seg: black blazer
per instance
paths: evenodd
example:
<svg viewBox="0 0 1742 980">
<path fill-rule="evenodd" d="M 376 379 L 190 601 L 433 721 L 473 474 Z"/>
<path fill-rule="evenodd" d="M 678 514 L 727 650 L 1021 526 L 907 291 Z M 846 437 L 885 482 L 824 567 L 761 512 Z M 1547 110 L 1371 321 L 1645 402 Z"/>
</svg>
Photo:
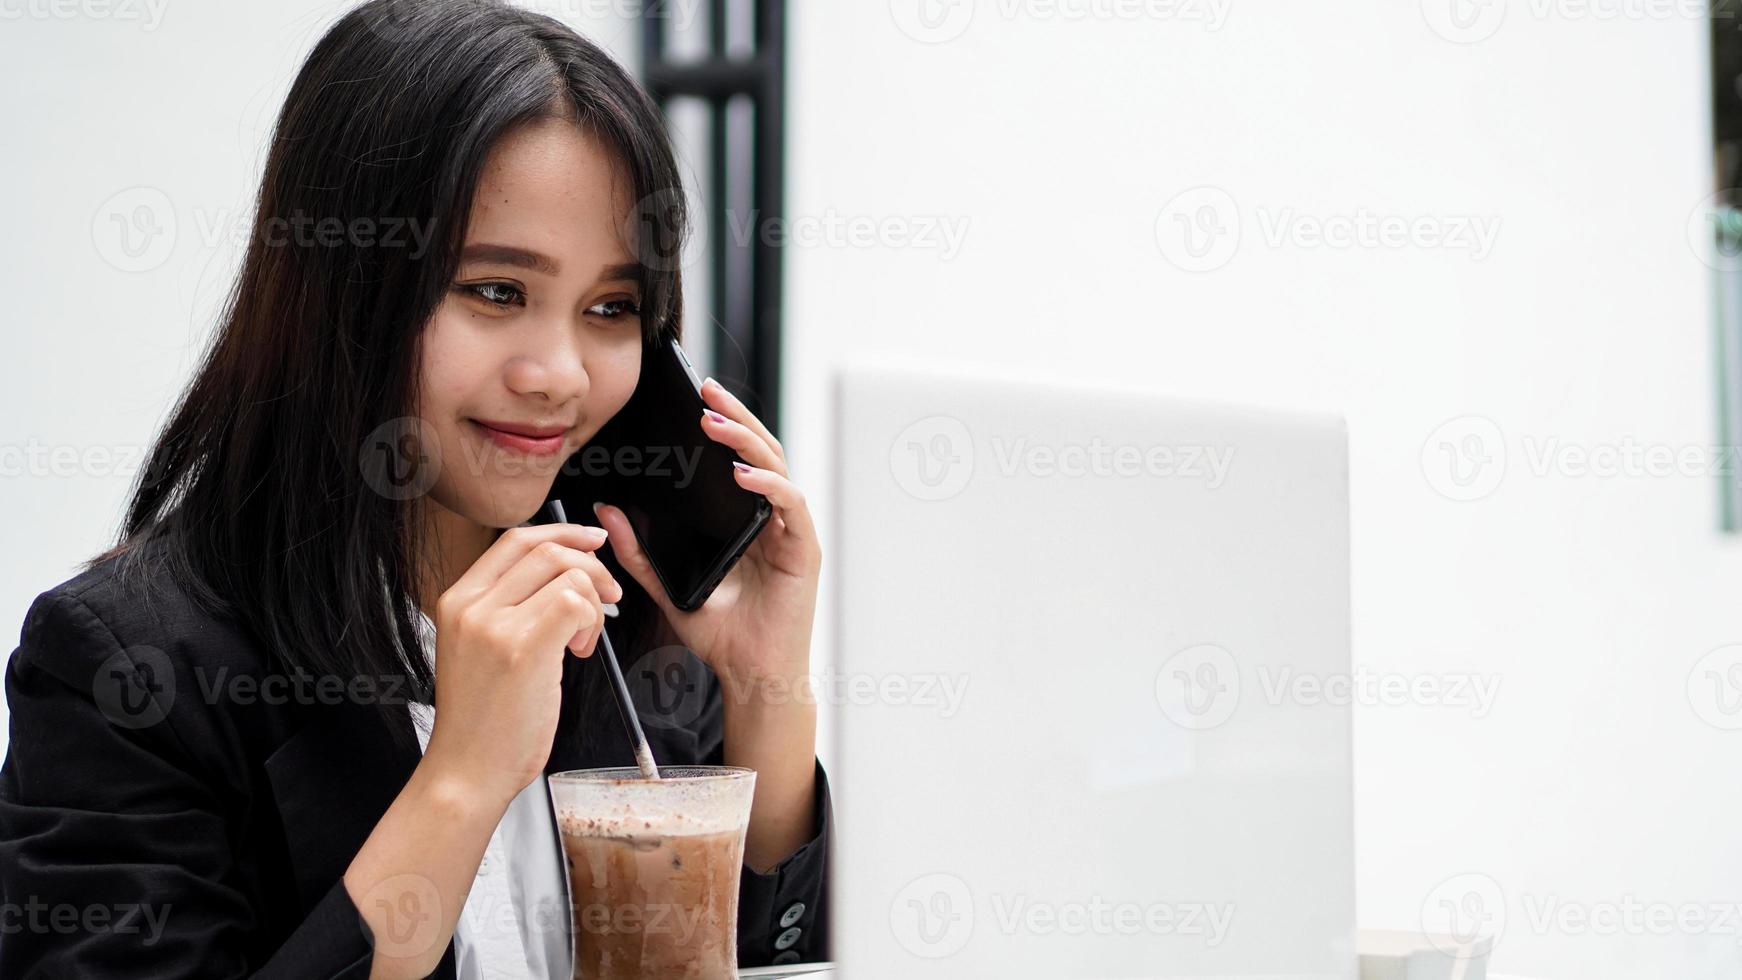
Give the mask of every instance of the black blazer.
<svg viewBox="0 0 1742 980">
<path fill-rule="evenodd" d="M 4 676 L 10 711 L 10 746 L 0 774 L 0 905 L 13 921 L 0 921 L 0 977 L 367 977 L 373 941 L 340 876 L 421 758 L 416 741 L 395 742 L 378 707 L 308 682 L 300 694 L 283 678 L 256 691 L 268 672 L 261 645 L 234 621 L 205 614 L 171 585 L 149 599 L 125 593 L 109 560 L 36 597 Z M 742 869 L 737 940 L 741 966 L 829 959 L 827 885 L 832 818 L 828 787 L 820 763 L 816 771 L 816 836 L 766 875 Z M 601 664 L 565 656 L 563 714 L 545 771 L 634 764 L 614 701 L 582 704 L 583 691 L 610 692 L 604 683 L 582 683 L 582 673 Z M 647 727 L 659 762 L 718 764 L 724 755 L 719 684 L 703 667 L 705 708 L 685 724 Z M 454 977 L 452 942 L 434 977 Z"/>
</svg>

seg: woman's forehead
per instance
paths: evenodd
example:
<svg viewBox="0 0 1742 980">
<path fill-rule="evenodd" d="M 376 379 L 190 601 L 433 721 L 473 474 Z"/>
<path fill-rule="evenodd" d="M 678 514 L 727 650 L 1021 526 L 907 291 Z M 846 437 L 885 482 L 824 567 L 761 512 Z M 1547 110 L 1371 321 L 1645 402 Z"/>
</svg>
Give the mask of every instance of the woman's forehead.
<svg viewBox="0 0 1742 980">
<path fill-rule="evenodd" d="M 467 241 L 517 246 L 551 256 L 566 267 L 565 258 L 588 265 L 621 263 L 632 258 L 624 234 L 632 204 L 631 191 L 615 156 L 601 140 L 577 126 L 559 119 L 525 126 L 504 136 L 487 158 L 473 201 Z"/>
</svg>

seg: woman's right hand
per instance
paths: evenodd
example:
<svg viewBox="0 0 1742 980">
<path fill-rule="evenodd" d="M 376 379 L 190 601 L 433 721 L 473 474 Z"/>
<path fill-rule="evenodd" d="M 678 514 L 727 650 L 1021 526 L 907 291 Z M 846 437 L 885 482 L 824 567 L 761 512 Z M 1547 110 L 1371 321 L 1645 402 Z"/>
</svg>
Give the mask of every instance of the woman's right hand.
<svg viewBox="0 0 1742 980">
<path fill-rule="evenodd" d="M 581 525 L 560 523 L 507 529 L 436 602 L 436 720 L 422 760 L 345 871 L 344 884 L 374 943 L 371 977 L 424 977 L 436 968 L 450 941 L 489 839 L 515 795 L 540 776 L 547 761 L 560 710 L 564 647 L 586 657 L 603 629 L 601 602 L 621 600 L 622 591 L 593 553 L 607 538 L 601 530 Z M 408 930 L 404 909 L 418 910 Z"/>
<path fill-rule="evenodd" d="M 433 619 L 436 629 L 434 724 L 423 761 L 503 806 L 544 771 L 559 717 L 564 650 L 589 657 L 604 625 L 603 603 L 620 601 L 624 593 L 593 552 L 608 539 L 604 530 L 580 524 L 554 523 L 508 528 L 437 601 Z"/>
</svg>

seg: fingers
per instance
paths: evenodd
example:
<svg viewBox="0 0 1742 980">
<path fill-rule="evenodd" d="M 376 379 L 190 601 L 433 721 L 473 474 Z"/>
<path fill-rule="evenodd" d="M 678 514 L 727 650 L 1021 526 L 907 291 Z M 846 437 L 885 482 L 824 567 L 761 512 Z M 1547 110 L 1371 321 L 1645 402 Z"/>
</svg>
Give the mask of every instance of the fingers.
<svg viewBox="0 0 1742 980">
<path fill-rule="evenodd" d="M 751 431 L 767 448 L 769 453 L 784 466 L 784 451 L 780 443 L 757 417 L 734 395 L 729 392 L 716 380 L 710 377 L 703 383 L 702 394 L 705 404 Z M 754 457 L 740 449 L 740 453 L 757 465 L 762 465 L 768 456 Z M 765 468 L 776 469 L 781 467 L 769 466 Z"/>
<path fill-rule="evenodd" d="M 526 612 L 532 624 L 528 637 L 535 647 L 553 649 L 564 645 L 583 658 L 590 654 L 604 623 L 601 601 L 590 576 L 580 569 L 569 569 L 551 580 L 518 607 Z"/>
<path fill-rule="evenodd" d="M 768 469 L 755 467 L 745 464 L 734 464 L 734 476 L 738 485 L 766 497 L 789 532 L 806 541 L 816 541 L 816 531 L 803 494 L 786 476 Z"/>
<path fill-rule="evenodd" d="M 566 547 L 590 552 L 604 543 L 607 534 L 601 529 L 580 524 L 552 523 L 536 526 L 507 528 L 491 545 L 454 583 L 449 589 L 462 596 L 476 596 L 488 591 L 506 573 L 535 547 L 546 541 L 553 541 Z"/>
<path fill-rule="evenodd" d="M 785 462 L 758 433 L 742 423 L 715 412 L 705 410 L 702 419 L 703 430 L 710 438 L 736 451 L 741 458 L 756 466 L 782 473 L 787 469 Z"/>
<path fill-rule="evenodd" d="M 678 613 L 646 557 L 633 527 L 624 513 L 619 508 L 606 504 L 595 502 L 593 506 L 595 514 L 610 533 L 611 549 L 618 562 L 655 601 L 668 617 Z"/>
<path fill-rule="evenodd" d="M 555 540 L 546 540 L 535 545 L 487 590 L 486 599 L 491 605 L 501 607 L 517 605 L 525 601 L 557 576 L 572 569 L 581 571 L 589 576 L 595 589 L 604 601 L 616 602 L 622 599 L 622 589 L 593 552 L 569 547 Z"/>
</svg>

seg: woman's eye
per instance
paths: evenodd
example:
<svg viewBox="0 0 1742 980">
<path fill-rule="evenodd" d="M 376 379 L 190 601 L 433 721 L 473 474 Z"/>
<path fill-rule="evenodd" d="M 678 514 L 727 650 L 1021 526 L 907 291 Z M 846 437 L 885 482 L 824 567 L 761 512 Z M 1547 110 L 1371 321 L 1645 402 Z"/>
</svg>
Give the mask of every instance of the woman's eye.
<svg viewBox="0 0 1742 980">
<path fill-rule="evenodd" d="M 602 302 L 589 308 L 587 313 L 608 318 L 617 318 L 627 316 L 638 316 L 640 312 L 639 305 L 632 300 L 626 299 L 617 299 Z"/>
<path fill-rule="evenodd" d="M 526 298 L 517 287 L 506 283 L 480 283 L 462 285 L 457 288 L 496 307 L 505 307 L 515 305 L 523 306 Z"/>
</svg>

